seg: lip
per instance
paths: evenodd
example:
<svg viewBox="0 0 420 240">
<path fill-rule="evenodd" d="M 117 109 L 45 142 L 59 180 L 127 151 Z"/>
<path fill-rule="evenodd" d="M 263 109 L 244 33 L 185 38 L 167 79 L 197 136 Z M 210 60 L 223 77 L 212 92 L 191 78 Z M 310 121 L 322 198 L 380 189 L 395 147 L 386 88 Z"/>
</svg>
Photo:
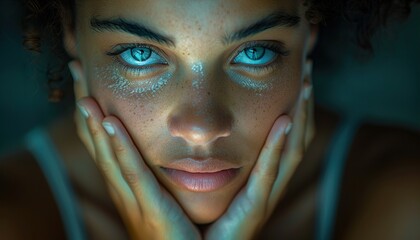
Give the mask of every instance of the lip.
<svg viewBox="0 0 420 240">
<path fill-rule="evenodd" d="M 194 173 L 173 169 L 163 168 L 164 171 L 170 179 L 178 185 L 191 191 L 198 192 L 209 192 L 214 191 L 223 187 L 231 182 L 237 175 L 240 169 L 236 168 L 228 169 L 216 172 L 212 172 Z"/>
<path fill-rule="evenodd" d="M 175 161 L 162 168 L 166 176 L 177 185 L 190 191 L 199 192 L 208 192 L 217 190 L 227 185 L 238 175 L 240 167 L 228 162 L 212 158 L 201 160 L 191 158 L 187 158 Z"/>
<path fill-rule="evenodd" d="M 165 165 L 164 168 L 168 168 L 193 173 L 206 173 L 217 172 L 233 168 L 239 168 L 240 166 L 227 161 L 225 161 L 215 158 L 186 158 L 180 159 L 175 160 L 170 163 Z"/>
</svg>

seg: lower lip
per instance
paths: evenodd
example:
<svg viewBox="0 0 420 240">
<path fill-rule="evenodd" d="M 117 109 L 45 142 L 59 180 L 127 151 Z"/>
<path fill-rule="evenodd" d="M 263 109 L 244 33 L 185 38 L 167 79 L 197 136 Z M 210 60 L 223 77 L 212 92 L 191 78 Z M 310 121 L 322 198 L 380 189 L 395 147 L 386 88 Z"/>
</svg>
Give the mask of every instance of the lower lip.
<svg viewBox="0 0 420 240">
<path fill-rule="evenodd" d="M 207 192 L 214 191 L 223 187 L 229 184 L 238 174 L 240 168 L 230 169 L 224 170 L 216 172 L 200 173 L 194 173 L 178 170 L 166 168 L 163 168 L 165 173 L 169 176 L 169 178 L 177 184 L 191 191 L 200 192 Z"/>
</svg>

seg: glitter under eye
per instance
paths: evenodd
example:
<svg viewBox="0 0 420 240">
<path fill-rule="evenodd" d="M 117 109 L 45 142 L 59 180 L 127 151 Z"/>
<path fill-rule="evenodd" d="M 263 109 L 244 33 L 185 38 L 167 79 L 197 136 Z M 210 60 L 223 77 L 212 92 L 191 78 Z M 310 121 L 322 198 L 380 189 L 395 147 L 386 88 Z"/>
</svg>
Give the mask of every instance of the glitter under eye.
<svg viewBox="0 0 420 240">
<path fill-rule="evenodd" d="M 121 69 L 112 65 L 104 67 L 96 67 L 96 73 L 98 78 L 106 88 L 110 90 L 119 98 L 125 98 L 134 96 L 138 96 L 146 98 L 151 98 L 155 97 L 162 91 L 163 87 L 167 85 L 172 76 L 172 72 L 166 72 L 157 76 L 143 80 L 136 81 L 130 80 L 126 78 L 124 73 L 121 73 Z"/>
<path fill-rule="evenodd" d="M 232 80 L 241 86 L 247 89 L 255 91 L 259 94 L 260 94 L 264 91 L 271 89 L 273 85 L 273 81 L 256 81 L 256 80 L 246 76 L 242 74 L 240 74 L 234 71 L 230 71 L 228 72 Z"/>
</svg>

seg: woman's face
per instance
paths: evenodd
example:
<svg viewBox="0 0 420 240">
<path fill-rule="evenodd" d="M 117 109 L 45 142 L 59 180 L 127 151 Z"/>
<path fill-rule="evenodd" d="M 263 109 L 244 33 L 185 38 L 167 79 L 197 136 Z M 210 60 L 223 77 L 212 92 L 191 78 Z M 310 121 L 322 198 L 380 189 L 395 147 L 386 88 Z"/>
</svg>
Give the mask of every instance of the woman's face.
<svg viewBox="0 0 420 240">
<path fill-rule="evenodd" d="M 146 162 L 162 185 L 172 194 L 191 219 L 197 223 L 208 223 L 220 217 L 246 181 L 275 119 L 284 114 L 292 115 L 306 75 L 303 71 L 312 42 L 310 25 L 304 17 L 305 9 L 301 1 L 287 0 L 203 0 L 199 1 L 187 0 L 174 1 L 170 0 L 89 0 L 78 3 L 76 16 L 75 49 L 74 55 L 81 61 L 87 81 L 87 91 L 97 100 L 105 115 L 115 115 L 122 121 Z M 210 175 L 204 172 L 218 172 Z"/>
</svg>

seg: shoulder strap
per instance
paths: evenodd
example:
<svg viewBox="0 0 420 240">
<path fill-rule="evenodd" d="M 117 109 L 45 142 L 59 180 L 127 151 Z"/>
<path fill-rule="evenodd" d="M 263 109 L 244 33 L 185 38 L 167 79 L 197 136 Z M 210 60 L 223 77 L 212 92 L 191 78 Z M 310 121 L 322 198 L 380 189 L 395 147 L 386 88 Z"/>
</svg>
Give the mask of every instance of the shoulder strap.
<svg viewBox="0 0 420 240">
<path fill-rule="evenodd" d="M 320 186 L 320 192 L 318 200 L 318 208 L 316 234 L 316 240 L 330 240 L 333 233 L 336 211 L 337 207 L 342 176 L 348 153 L 359 125 L 359 120 L 355 118 L 348 118 L 341 121 L 332 139 L 331 144 L 328 149 L 324 163 L 324 169 L 321 177 Z"/>
<path fill-rule="evenodd" d="M 53 195 L 56 200 L 67 234 L 68 239 L 73 240 L 82 240 L 86 239 L 82 221 L 73 190 L 71 187 L 70 181 L 65 170 L 59 155 L 54 147 L 54 145 L 47 133 L 41 128 L 36 128 L 29 133 L 25 138 L 25 144 L 29 151 L 31 151 L 43 172 L 52 190 Z"/>
</svg>

